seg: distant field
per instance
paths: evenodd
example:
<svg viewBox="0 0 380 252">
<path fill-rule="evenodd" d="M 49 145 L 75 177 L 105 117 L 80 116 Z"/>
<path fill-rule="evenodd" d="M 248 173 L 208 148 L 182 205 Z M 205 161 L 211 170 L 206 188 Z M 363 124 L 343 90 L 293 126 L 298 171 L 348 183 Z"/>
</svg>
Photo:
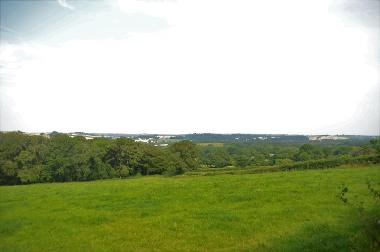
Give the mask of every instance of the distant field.
<svg viewBox="0 0 380 252">
<path fill-rule="evenodd" d="M 253 174 L 266 173 L 281 172 L 285 172 L 281 166 L 260 166 L 246 167 L 244 168 L 232 166 L 229 166 L 221 168 L 216 168 L 204 167 L 197 170 L 191 171 L 186 172 L 185 175 L 192 176 L 206 176 L 227 175 L 238 175 Z M 342 165 L 336 167 L 345 168 L 362 168 L 366 165 L 350 164 Z M 334 167 L 325 167 L 323 168 L 310 168 L 313 169 L 331 169 Z M 302 169 L 296 169 L 299 170 L 304 170 Z M 366 164 L 367 166 L 370 164 Z"/>
<path fill-rule="evenodd" d="M 349 187 L 350 197 L 358 196 L 357 200 L 364 201 L 367 208 L 372 206 L 365 179 L 380 179 L 380 165 L 363 167 L 344 168 L 226 176 L 202 176 L 148 177 L 120 180 L 110 180 L 87 182 L 42 184 L 0 187 L 0 251 L 349 251 L 353 244 L 365 250 L 367 242 L 361 231 L 362 225 L 355 217 L 355 212 L 340 201 L 337 197 L 340 185 L 344 183 Z"/>
<path fill-rule="evenodd" d="M 207 146 L 211 145 L 209 146 L 219 147 L 223 147 L 224 145 L 224 143 L 218 142 L 215 143 L 211 142 L 207 142 L 203 143 L 197 143 L 198 145 L 203 146 Z"/>
</svg>

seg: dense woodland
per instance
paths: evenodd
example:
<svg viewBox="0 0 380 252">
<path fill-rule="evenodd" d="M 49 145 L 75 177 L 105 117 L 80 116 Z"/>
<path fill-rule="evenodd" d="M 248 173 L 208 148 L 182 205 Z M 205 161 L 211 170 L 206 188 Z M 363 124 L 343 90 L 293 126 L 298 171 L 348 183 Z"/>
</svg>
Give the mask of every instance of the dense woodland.
<svg viewBox="0 0 380 252">
<path fill-rule="evenodd" d="M 111 139 L 107 138 L 98 138 L 87 140 L 83 137 L 71 137 L 65 134 L 53 134 L 49 137 L 28 135 L 21 132 L 11 132 L 7 133 L 0 133 L 0 184 L 14 184 L 46 182 L 82 181 L 111 178 L 123 178 L 131 176 L 160 174 L 167 175 L 177 175 L 203 167 L 219 168 L 228 166 L 247 167 L 277 166 L 284 165 L 301 164 L 318 160 L 333 160 L 377 155 L 380 151 L 380 145 L 378 139 L 373 139 L 367 144 L 335 145 L 300 143 L 264 143 L 260 144 L 246 143 L 202 144 L 196 144 L 188 140 L 184 140 L 173 143 L 166 147 L 161 147 L 139 142 L 126 138 Z"/>
</svg>

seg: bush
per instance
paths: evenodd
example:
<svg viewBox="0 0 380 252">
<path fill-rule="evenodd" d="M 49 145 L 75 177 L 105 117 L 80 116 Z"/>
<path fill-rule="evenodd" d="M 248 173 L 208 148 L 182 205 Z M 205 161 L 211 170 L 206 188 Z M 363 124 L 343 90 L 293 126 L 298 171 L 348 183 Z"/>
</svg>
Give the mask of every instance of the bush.
<svg viewBox="0 0 380 252">
<path fill-rule="evenodd" d="M 372 155 L 370 156 L 348 157 L 343 157 L 328 159 L 322 159 L 310 161 L 298 162 L 292 164 L 284 165 L 280 166 L 280 169 L 286 171 L 290 170 L 303 169 L 309 169 L 330 168 L 335 167 L 347 164 L 371 164 L 380 163 L 380 155 Z"/>
<path fill-rule="evenodd" d="M 373 199 L 373 204 L 369 207 L 362 202 L 357 202 L 357 200 L 347 197 L 349 190 L 345 185 L 341 185 L 341 190 L 337 196 L 344 204 L 350 207 L 356 211 L 353 212 L 357 215 L 354 217 L 358 219 L 362 222 L 361 230 L 358 234 L 350 239 L 353 243 L 352 248 L 353 251 L 361 251 L 362 249 L 355 246 L 355 243 L 358 238 L 360 238 L 359 234 L 363 235 L 369 239 L 370 243 L 369 247 L 366 249 L 369 251 L 380 251 L 380 182 L 367 181 L 367 186 L 372 199 Z"/>
</svg>

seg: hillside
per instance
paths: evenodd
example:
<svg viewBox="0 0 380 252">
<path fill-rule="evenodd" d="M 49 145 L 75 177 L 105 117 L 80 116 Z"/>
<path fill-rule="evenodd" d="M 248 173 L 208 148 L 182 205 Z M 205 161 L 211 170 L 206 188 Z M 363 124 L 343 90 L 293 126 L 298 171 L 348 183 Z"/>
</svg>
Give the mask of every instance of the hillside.
<svg viewBox="0 0 380 252">
<path fill-rule="evenodd" d="M 380 177 L 380 165 L 373 166 L 285 172 L 231 176 L 216 176 L 198 177 L 185 176 L 169 177 L 155 176 L 85 182 L 58 183 L 10 186 L 0 186 L 0 251 L 233 251 L 347 251 L 353 248 L 363 251 L 369 249 L 369 242 L 364 233 L 365 226 L 352 208 L 342 203 L 337 196 L 343 183 L 349 188 L 348 198 L 364 202 L 366 209 L 374 208 L 373 201 L 367 189 L 366 180 L 371 179 L 377 181 Z"/>
</svg>

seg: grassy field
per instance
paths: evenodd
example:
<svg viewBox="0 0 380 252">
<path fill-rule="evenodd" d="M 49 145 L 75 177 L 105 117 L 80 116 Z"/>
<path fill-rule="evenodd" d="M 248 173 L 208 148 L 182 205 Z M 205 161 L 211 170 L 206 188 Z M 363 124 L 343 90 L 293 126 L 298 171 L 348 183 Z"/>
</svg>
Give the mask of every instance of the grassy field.
<svg viewBox="0 0 380 252">
<path fill-rule="evenodd" d="M 366 207 L 371 208 L 371 199 L 366 186 L 366 179 L 380 179 L 380 165 L 373 166 L 350 168 L 343 168 L 242 175 L 158 177 L 148 177 L 120 180 L 110 180 L 87 182 L 42 184 L 0 187 L 0 251 L 349 251 L 351 246 L 356 245 L 364 251 L 367 241 L 361 230 L 364 225 L 359 222 L 355 211 L 341 202 L 336 196 L 340 191 L 339 187 L 344 182 L 349 188 L 349 196 L 365 202 Z"/>
<path fill-rule="evenodd" d="M 204 146 L 210 146 L 219 147 L 223 147 L 224 145 L 224 143 L 220 143 L 216 142 L 215 143 L 211 142 L 207 143 L 208 142 L 204 143 L 197 143 L 197 145 Z"/>
</svg>

